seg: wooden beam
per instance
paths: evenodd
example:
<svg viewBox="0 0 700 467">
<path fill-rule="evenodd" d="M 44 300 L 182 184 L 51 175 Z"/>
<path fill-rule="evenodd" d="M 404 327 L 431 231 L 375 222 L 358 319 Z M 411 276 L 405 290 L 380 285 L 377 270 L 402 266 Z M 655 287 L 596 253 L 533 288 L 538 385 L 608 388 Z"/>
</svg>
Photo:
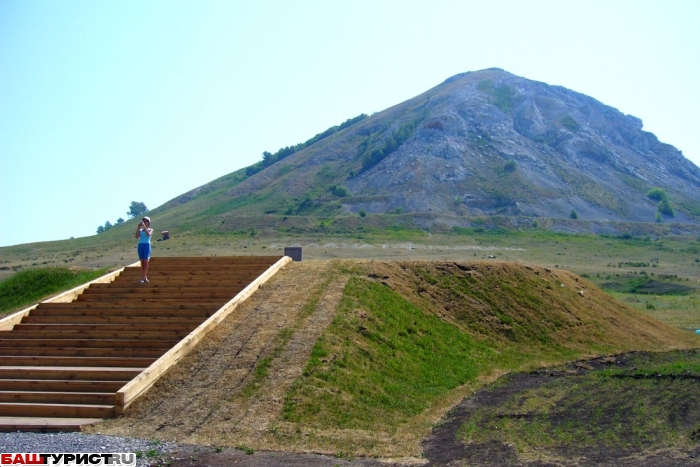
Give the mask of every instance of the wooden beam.
<svg viewBox="0 0 700 467">
<path fill-rule="evenodd" d="M 198 342 L 202 340 L 207 333 L 212 330 L 263 284 L 288 263 L 292 261 L 290 257 L 285 256 L 280 259 L 209 318 L 135 378 L 122 387 L 117 393 L 117 405 L 116 410 L 119 414 L 144 392 L 152 386 L 158 378 L 180 359 L 192 350 Z"/>
</svg>

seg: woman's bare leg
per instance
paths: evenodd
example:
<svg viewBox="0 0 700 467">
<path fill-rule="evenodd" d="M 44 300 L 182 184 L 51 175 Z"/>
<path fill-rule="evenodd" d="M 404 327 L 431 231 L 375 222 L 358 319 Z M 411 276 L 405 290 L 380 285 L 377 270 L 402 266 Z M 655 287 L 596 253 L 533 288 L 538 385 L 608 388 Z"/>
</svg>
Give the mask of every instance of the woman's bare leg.
<svg viewBox="0 0 700 467">
<path fill-rule="evenodd" d="M 147 259 L 142 259 L 141 262 L 142 276 L 142 280 L 146 281 L 147 280 L 147 276 L 149 265 L 149 260 Z"/>
</svg>

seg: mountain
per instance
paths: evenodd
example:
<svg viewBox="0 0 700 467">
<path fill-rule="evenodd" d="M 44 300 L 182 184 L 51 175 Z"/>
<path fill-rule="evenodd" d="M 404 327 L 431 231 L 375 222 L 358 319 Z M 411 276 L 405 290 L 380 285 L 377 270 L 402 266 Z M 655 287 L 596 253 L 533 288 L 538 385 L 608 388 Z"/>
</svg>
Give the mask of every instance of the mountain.
<svg viewBox="0 0 700 467">
<path fill-rule="evenodd" d="M 176 225 L 184 229 L 203 225 L 212 230 L 233 230 L 244 228 L 318 227 L 319 222 L 349 225 L 358 220 L 357 214 L 374 214 L 375 223 L 392 216 L 390 221 L 419 226 L 470 226 L 474 218 L 532 218 L 605 222 L 670 222 L 684 224 L 700 224 L 700 169 L 684 157 L 680 151 L 644 130 L 641 120 L 572 90 L 522 78 L 496 68 L 456 75 L 419 96 L 371 116 L 362 115 L 330 129 L 301 144 L 264 153 L 262 162 L 217 179 L 176 198 L 154 211 L 161 225 Z"/>
</svg>

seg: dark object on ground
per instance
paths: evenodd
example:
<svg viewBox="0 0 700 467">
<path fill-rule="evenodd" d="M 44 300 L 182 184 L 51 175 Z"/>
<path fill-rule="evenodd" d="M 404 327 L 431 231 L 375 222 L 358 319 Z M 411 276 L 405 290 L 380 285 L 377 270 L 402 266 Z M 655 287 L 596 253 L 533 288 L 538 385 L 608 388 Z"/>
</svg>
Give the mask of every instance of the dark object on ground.
<svg viewBox="0 0 700 467">
<path fill-rule="evenodd" d="M 302 261 L 302 247 L 298 246 L 300 247 L 292 246 L 294 247 L 285 247 L 284 251 L 284 255 L 287 256 L 291 257 L 293 261 Z"/>
</svg>

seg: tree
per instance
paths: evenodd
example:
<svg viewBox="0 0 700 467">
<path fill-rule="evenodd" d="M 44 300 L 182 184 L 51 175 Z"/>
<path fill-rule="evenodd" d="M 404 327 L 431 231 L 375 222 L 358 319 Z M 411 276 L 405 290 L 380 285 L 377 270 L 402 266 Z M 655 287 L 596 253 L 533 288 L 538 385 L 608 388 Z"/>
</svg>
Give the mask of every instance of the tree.
<svg viewBox="0 0 700 467">
<path fill-rule="evenodd" d="M 264 166 L 267 167 L 273 164 L 275 161 L 273 154 L 267 151 L 264 151 L 262 157 L 262 161 Z"/>
<path fill-rule="evenodd" d="M 121 217 L 116 220 L 116 224 L 114 225 L 119 225 L 125 222 L 125 220 Z"/>
<path fill-rule="evenodd" d="M 113 226 L 110 221 L 106 221 L 104 225 L 104 229 L 105 231 L 111 229 Z"/>
<path fill-rule="evenodd" d="M 145 204 L 141 202 L 132 201 L 130 205 L 129 210 L 127 214 L 129 218 L 135 218 L 144 215 L 148 210 Z"/>
<path fill-rule="evenodd" d="M 100 227 L 99 225 L 96 231 L 97 234 L 100 234 L 104 232 L 104 228 L 101 224 Z"/>
<path fill-rule="evenodd" d="M 572 209 L 570 214 L 570 218 L 573 219 L 578 219 L 578 215 L 576 211 Z"/>
</svg>

